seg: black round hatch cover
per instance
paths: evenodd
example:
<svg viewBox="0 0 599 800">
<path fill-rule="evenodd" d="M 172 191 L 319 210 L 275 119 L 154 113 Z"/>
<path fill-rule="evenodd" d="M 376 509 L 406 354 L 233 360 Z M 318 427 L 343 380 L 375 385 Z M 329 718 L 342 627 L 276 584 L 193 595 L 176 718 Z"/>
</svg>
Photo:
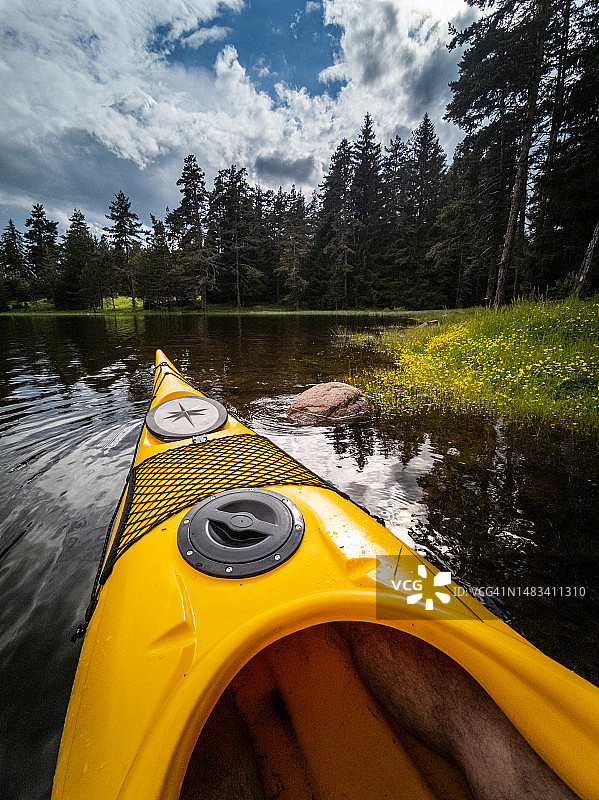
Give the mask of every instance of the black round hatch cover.
<svg viewBox="0 0 599 800">
<path fill-rule="evenodd" d="M 256 576 L 277 567 L 293 555 L 301 543 L 305 527 L 301 511 L 287 498 L 267 489 L 233 489 L 213 495 L 196 504 L 184 517 L 178 528 L 178 547 L 184 559 L 201 572 L 215 577 L 234 578 Z"/>
<path fill-rule="evenodd" d="M 216 401 L 195 395 L 191 395 L 168 400 L 161 403 L 150 409 L 146 417 L 146 425 L 152 434 L 163 441 L 170 442 L 208 433 L 220 429 L 227 419 L 227 412 L 223 405 Z"/>
</svg>

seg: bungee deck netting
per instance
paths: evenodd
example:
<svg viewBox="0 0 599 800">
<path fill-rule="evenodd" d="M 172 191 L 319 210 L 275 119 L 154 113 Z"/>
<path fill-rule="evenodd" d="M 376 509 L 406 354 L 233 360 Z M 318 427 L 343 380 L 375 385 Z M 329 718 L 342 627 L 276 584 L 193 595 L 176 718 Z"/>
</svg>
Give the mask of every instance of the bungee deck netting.
<svg viewBox="0 0 599 800">
<path fill-rule="evenodd" d="M 256 434 L 237 434 L 211 440 L 201 444 L 191 444 L 169 450 L 147 459 L 132 469 L 129 476 L 123 511 L 108 555 L 96 579 L 88 612 L 89 620 L 101 588 L 119 557 L 144 535 L 172 516 L 219 492 L 239 488 L 255 488 L 282 485 L 303 485 L 338 490 L 295 460 L 269 440 Z"/>
</svg>

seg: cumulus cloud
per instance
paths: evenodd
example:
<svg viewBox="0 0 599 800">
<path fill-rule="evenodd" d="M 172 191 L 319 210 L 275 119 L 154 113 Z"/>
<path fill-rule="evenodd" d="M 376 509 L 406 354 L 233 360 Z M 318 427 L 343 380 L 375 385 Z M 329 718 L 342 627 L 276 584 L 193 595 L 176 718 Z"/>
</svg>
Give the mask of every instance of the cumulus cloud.
<svg viewBox="0 0 599 800">
<path fill-rule="evenodd" d="M 447 148 L 455 142 L 457 132 L 441 121 L 449 94 L 447 83 L 455 74 L 456 54 L 446 52 L 447 22 L 465 11 L 463 0 L 384 0 L 328 0 L 306 3 L 303 14 L 321 13 L 339 45 L 333 64 L 321 73 L 321 80 L 330 82 L 331 90 L 317 95 L 278 82 L 273 97 L 253 83 L 233 46 L 225 42 L 231 31 L 217 23 L 221 10 L 242 11 L 244 0 L 190 0 L 165 3 L 161 0 L 80 0 L 76 3 L 52 0 L 33 6 L 28 0 L 15 0 L 3 6 L 0 71 L 5 93 L 0 125 L 4 164 L 0 177 L 0 202 L 12 207 L 50 199 L 89 208 L 107 204 L 116 190 L 140 191 L 155 214 L 167 203 L 177 202 L 175 182 L 185 155 L 194 152 L 209 178 L 232 162 L 249 168 L 251 178 L 272 185 L 295 182 L 309 192 L 318 182 L 335 146 L 343 136 L 355 137 L 367 110 L 375 118 L 382 141 L 415 127 L 428 110 Z M 175 44 L 195 49 L 210 41 L 224 44 L 211 69 L 185 65 L 170 58 Z M 268 64 L 258 61 L 258 76 L 267 76 Z"/>
<path fill-rule="evenodd" d="M 207 42 L 211 42 L 223 40 L 231 34 L 231 29 L 227 27 L 217 26 L 213 26 L 208 28 L 202 28 L 187 36 L 181 37 L 181 45 L 197 49 Z"/>
<path fill-rule="evenodd" d="M 333 0 L 324 0 L 324 24 L 337 25 L 342 29 L 340 47 L 333 65 L 320 73 L 322 82 L 344 81 L 337 103 L 347 119 L 351 116 L 351 109 L 367 108 L 376 120 L 380 131 L 392 136 L 394 130 L 413 129 L 428 111 L 446 148 L 452 150 L 459 132 L 442 120 L 450 94 L 448 84 L 456 75 L 456 53 L 447 51 L 446 45 L 449 41 L 448 22 L 467 24 L 474 16 L 474 11 L 467 11 L 463 0 Z"/>
<path fill-rule="evenodd" d="M 178 124 L 184 92 L 171 81 L 178 78 L 167 67 L 162 55 L 153 51 L 149 45 L 160 26 L 168 28 L 171 41 L 216 15 L 221 3 L 216 0 L 193 0 L 187 3 L 165 4 L 158 0 L 138 0 L 125 4 L 112 0 L 102 4 L 89 0 L 67 5 L 59 0 L 49 0 L 32 8 L 26 0 L 17 1 L 4 9 L 3 47 L 5 68 L 4 81 L 6 103 L 1 122 L 3 136 L 40 143 L 44 137 L 80 127 L 95 136 L 111 151 L 143 167 L 169 148 L 171 124 L 162 126 L 166 118 Z M 225 0 L 231 8 L 240 8 L 240 0 Z"/>
</svg>

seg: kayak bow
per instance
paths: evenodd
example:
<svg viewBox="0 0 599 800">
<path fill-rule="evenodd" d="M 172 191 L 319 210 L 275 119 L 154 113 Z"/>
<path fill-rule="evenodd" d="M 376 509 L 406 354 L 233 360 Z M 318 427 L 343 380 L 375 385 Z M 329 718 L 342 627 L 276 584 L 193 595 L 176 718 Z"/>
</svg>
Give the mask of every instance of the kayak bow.
<svg viewBox="0 0 599 800">
<path fill-rule="evenodd" d="M 127 484 L 109 532 L 88 615 L 89 620 L 63 731 L 52 796 L 53 800 L 187 800 L 218 797 L 295 798 L 441 798 L 504 797 L 497 788 L 484 794 L 489 774 L 496 788 L 511 770 L 507 762 L 492 776 L 500 732 L 545 776 L 531 781 L 545 797 L 599 798 L 599 690 L 541 653 L 366 512 L 327 483 L 193 388 L 159 349 L 156 358 L 154 392 Z M 553 781 L 563 787 L 562 795 L 545 789 Z M 485 750 L 485 725 L 494 744 Z M 476 721 L 477 708 L 487 722 Z"/>
</svg>

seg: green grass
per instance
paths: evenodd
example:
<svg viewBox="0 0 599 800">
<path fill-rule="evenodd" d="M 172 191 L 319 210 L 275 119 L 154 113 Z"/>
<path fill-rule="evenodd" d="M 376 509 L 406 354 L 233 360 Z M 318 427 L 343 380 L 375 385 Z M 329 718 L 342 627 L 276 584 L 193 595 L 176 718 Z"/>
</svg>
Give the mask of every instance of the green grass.
<svg viewBox="0 0 599 800">
<path fill-rule="evenodd" d="M 9 310 L 1 313 L 11 314 L 46 313 L 55 311 L 54 310 L 53 304 L 45 298 L 39 299 L 25 303 L 14 301 L 8 301 Z"/>
<path fill-rule="evenodd" d="M 358 333 L 348 337 L 352 345 L 369 349 L 385 359 L 386 365 L 363 374 L 352 380 L 368 394 L 379 411 L 420 409 L 427 406 L 487 412 L 515 420 L 530 420 L 582 430 L 599 430 L 599 302 L 570 299 L 559 302 L 519 303 L 497 310 L 475 309 L 451 312 L 447 321 L 440 319 L 441 324 L 419 328 L 384 327 L 375 333 Z"/>
<path fill-rule="evenodd" d="M 261 316 L 278 315 L 301 316 L 318 316 L 323 315 L 392 317 L 398 322 L 422 319 L 435 318 L 446 313 L 441 311 L 407 312 L 401 309 L 358 309 L 334 311 L 330 310 L 315 310 L 305 309 L 295 310 L 283 305 L 255 305 L 240 308 L 224 304 L 208 304 L 207 315 L 240 315 Z M 150 310 L 144 309 L 142 299 L 137 298 L 135 310 L 132 306 L 131 297 L 117 295 L 114 299 L 114 308 L 112 298 L 104 298 L 102 309 L 98 308 L 67 311 L 63 310 L 56 310 L 50 301 L 43 299 L 24 305 L 13 305 L 9 311 L 0 313 L 8 315 L 31 315 L 35 314 L 54 315 L 98 315 L 129 314 L 133 313 L 146 315 L 167 314 L 182 315 L 204 313 L 198 308 L 164 307 Z"/>
<path fill-rule="evenodd" d="M 132 311 L 133 309 L 131 297 L 125 296 L 118 296 L 114 298 L 114 307 L 113 304 L 113 298 L 108 297 L 103 299 L 103 306 L 102 311 L 108 312 L 112 312 L 116 310 L 123 311 L 121 310 Z M 135 311 L 143 311 L 143 300 L 140 298 L 136 298 L 136 306 Z M 96 309 L 96 311 L 100 311 L 100 309 Z"/>
</svg>

